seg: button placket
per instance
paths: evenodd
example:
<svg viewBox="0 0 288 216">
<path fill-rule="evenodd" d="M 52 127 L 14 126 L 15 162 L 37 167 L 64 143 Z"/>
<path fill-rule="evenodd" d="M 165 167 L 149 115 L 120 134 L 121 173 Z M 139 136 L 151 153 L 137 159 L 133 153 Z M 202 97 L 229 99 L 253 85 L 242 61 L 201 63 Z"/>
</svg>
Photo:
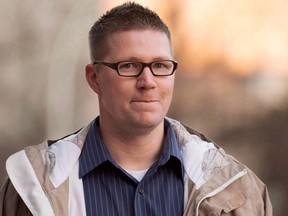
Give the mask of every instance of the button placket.
<svg viewBox="0 0 288 216">
<path fill-rule="evenodd" d="M 142 187 L 140 187 L 139 190 L 138 190 L 140 194 L 144 194 L 144 188 Z"/>
</svg>

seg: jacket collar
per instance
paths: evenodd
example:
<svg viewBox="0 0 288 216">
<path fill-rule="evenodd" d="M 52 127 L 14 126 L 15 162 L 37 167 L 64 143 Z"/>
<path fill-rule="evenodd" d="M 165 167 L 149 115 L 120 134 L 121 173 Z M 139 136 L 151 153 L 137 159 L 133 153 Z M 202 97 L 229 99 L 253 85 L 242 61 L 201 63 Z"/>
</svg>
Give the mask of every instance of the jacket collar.
<svg viewBox="0 0 288 216">
<path fill-rule="evenodd" d="M 198 189 L 212 177 L 218 174 L 220 170 L 221 170 L 229 164 L 229 160 L 226 160 L 226 155 L 223 150 L 220 149 L 207 139 L 195 134 L 188 132 L 184 125 L 177 121 L 170 118 L 165 118 L 170 124 L 174 132 L 179 145 L 182 157 L 185 174 L 195 184 L 197 189 Z M 51 169 L 50 179 L 55 187 L 59 185 L 67 179 L 74 165 L 79 158 L 87 135 L 90 127 L 91 127 L 91 122 L 90 124 L 77 133 L 60 140 L 48 147 L 48 149 L 43 156 Z M 65 157 L 62 156 L 63 152 L 69 156 Z M 54 161 L 56 157 L 58 161 Z"/>
<path fill-rule="evenodd" d="M 46 151 L 42 151 L 42 155 L 45 161 L 46 168 L 50 170 L 50 174 L 49 178 L 55 188 L 61 185 L 69 176 L 75 164 L 78 160 L 82 150 L 84 143 L 86 137 L 90 127 L 91 123 L 89 125 L 80 130 L 77 134 L 73 134 L 57 141 L 50 145 Z"/>
</svg>

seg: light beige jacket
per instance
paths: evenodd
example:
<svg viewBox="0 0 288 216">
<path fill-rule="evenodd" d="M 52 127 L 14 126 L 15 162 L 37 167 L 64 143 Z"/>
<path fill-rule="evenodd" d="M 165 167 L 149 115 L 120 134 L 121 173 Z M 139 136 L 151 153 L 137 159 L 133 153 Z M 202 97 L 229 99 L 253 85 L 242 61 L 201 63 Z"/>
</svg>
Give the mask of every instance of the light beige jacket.
<svg viewBox="0 0 288 216">
<path fill-rule="evenodd" d="M 46 141 L 39 145 L 28 147 L 21 151 L 16 153 L 9 158 L 6 163 L 7 172 L 9 177 L 2 187 L 0 195 L 0 216 L 23 216 L 32 215 L 43 216 L 86 215 L 82 180 L 78 178 L 78 159 L 90 125 L 89 125 L 77 133 L 55 142 Z M 239 216 L 272 216 L 272 208 L 266 187 L 250 170 L 230 156 L 202 135 L 184 126 L 179 122 L 175 120 L 166 118 L 172 125 L 176 135 L 182 154 L 185 172 L 184 183 L 184 216 L 214 216 L 218 215 Z"/>
</svg>

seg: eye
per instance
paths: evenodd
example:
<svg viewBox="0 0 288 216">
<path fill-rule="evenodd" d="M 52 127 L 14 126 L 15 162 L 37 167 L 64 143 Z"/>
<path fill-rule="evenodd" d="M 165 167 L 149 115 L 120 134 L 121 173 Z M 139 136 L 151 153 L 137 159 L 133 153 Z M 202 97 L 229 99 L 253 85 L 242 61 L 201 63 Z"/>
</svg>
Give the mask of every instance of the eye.
<svg viewBox="0 0 288 216">
<path fill-rule="evenodd" d="M 164 64 L 160 62 L 157 62 L 153 64 L 153 67 L 156 68 L 161 68 L 166 67 L 165 64 Z"/>
<path fill-rule="evenodd" d="M 172 67 L 172 63 L 169 61 L 164 61 L 160 62 L 154 62 L 152 66 L 154 69 L 158 69 L 165 70 L 170 69 Z"/>
<path fill-rule="evenodd" d="M 129 70 L 134 69 L 139 67 L 139 63 L 133 62 L 121 62 L 119 65 L 119 69 L 122 70 Z"/>
<path fill-rule="evenodd" d="M 132 64 L 130 63 L 124 63 L 126 64 L 121 64 L 120 67 L 123 68 L 128 68 L 132 67 Z"/>
</svg>

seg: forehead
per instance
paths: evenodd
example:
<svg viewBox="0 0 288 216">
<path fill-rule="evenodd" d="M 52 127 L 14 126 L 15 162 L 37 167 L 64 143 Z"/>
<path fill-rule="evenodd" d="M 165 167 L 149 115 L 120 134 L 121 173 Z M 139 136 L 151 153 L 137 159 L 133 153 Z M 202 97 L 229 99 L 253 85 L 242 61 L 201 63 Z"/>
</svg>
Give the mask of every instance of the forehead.
<svg viewBox="0 0 288 216">
<path fill-rule="evenodd" d="M 112 34 L 107 38 L 106 43 L 107 52 L 106 58 L 115 58 L 118 60 L 125 60 L 135 58 L 135 59 L 148 58 L 170 59 L 173 58 L 171 43 L 168 37 L 164 32 L 150 29 L 143 30 L 133 30 L 116 32 Z"/>
</svg>

